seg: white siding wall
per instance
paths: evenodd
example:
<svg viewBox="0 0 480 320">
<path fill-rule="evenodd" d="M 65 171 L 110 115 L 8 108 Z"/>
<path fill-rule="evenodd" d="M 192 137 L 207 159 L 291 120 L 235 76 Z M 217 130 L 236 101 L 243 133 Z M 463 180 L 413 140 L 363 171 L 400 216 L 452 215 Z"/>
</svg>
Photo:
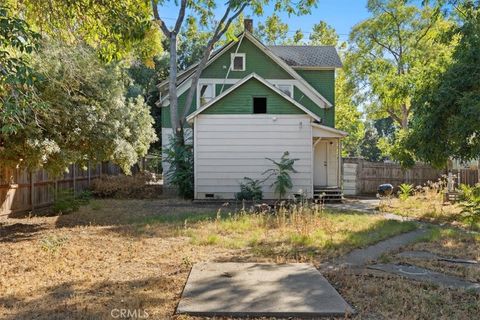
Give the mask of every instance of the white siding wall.
<svg viewBox="0 0 480 320">
<path fill-rule="evenodd" d="M 291 193 L 297 193 L 301 190 L 311 197 L 312 189 L 312 133 L 310 123 L 310 117 L 306 115 L 206 115 L 200 114 L 195 121 L 195 191 L 197 199 L 204 199 L 206 194 L 214 194 L 215 198 L 232 199 L 239 190 L 239 183 L 246 177 L 260 179 L 264 171 L 274 166 L 266 157 L 279 160 L 285 150 L 290 152 L 290 158 L 298 158 L 293 167 L 299 172 L 292 175 L 294 186 Z M 271 187 L 272 179 L 264 183 L 264 199 L 273 199 L 277 197 Z"/>
</svg>

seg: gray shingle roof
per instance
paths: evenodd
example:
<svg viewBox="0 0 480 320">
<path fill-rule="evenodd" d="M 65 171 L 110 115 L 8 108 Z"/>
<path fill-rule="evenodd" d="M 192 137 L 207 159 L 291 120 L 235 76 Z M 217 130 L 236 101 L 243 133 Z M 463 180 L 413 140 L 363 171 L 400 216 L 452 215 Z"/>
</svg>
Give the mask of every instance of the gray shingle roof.
<svg viewBox="0 0 480 320">
<path fill-rule="evenodd" d="M 328 67 L 341 68 L 342 64 L 339 56 L 334 46 L 288 46 L 280 45 L 278 46 L 268 46 L 269 49 L 276 55 L 282 59 L 289 65 L 293 67 Z"/>
</svg>

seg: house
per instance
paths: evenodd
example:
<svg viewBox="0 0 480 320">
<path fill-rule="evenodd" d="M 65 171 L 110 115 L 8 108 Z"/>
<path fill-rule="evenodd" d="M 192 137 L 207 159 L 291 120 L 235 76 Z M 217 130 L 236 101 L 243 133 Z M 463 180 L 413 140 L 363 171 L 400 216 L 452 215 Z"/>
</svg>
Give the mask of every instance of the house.
<svg viewBox="0 0 480 320">
<path fill-rule="evenodd" d="M 341 67 L 341 62 L 334 46 L 266 46 L 253 36 L 248 26 L 236 41 L 232 41 L 213 53 L 201 75 L 187 121 L 194 128 L 185 130 L 193 135 L 195 199 L 233 199 L 240 190 L 239 184 L 245 177 L 260 178 L 265 170 L 272 168 L 272 162 L 265 158 L 279 160 L 285 151 L 290 152 L 290 158 L 298 159 L 293 167 L 299 172 L 292 174 L 293 188 L 290 195 L 301 193 L 311 198 L 327 190 L 334 190 L 338 193 L 341 187 L 341 140 L 347 134 L 334 128 L 335 108 L 335 69 Z M 163 147 L 167 146 L 172 135 L 168 96 L 168 81 L 158 85 L 162 94 L 162 127 Z M 178 82 L 179 106 L 183 106 L 194 70 L 193 66 L 179 75 Z M 277 198 L 269 180 L 263 184 L 264 199 Z M 251 25 L 251 21 L 246 20 L 246 26 Z"/>
</svg>

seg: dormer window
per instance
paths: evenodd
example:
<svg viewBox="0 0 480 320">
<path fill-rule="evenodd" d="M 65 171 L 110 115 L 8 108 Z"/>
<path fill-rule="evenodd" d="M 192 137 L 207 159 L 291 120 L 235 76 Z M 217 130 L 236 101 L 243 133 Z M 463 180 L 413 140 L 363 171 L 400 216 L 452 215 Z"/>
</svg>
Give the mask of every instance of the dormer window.
<svg viewBox="0 0 480 320">
<path fill-rule="evenodd" d="M 245 54 L 243 53 L 232 53 L 231 56 L 231 70 L 234 71 L 245 71 Z"/>
</svg>

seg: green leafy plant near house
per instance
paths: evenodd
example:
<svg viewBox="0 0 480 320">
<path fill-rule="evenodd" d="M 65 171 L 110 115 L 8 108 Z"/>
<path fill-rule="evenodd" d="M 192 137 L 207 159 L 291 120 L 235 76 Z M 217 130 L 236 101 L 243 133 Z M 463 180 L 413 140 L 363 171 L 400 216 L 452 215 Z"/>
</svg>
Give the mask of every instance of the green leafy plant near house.
<svg viewBox="0 0 480 320">
<path fill-rule="evenodd" d="M 473 227 L 480 223 L 480 183 L 472 187 L 467 185 L 461 184 L 460 188 L 462 192 L 460 205 L 462 209 L 461 213 L 465 221 Z"/>
<path fill-rule="evenodd" d="M 404 201 L 406 200 L 412 195 L 414 190 L 414 186 L 410 184 L 404 183 L 400 185 L 399 186 L 399 191 L 398 193 L 400 200 Z"/>
<path fill-rule="evenodd" d="M 194 183 L 193 160 L 193 149 L 192 145 L 184 143 L 177 143 L 178 136 L 173 135 L 170 139 L 171 142 L 165 150 L 163 155 L 166 162 L 169 164 L 169 168 L 166 173 L 166 177 L 171 185 L 177 188 L 179 195 L 185 198 L 193 198 L 194 192 Z"/>
<path fill-rule="evenodd" d="M 235 195 L 236 199 L 239 200 L 262 200 L 263 198 L 263 192 L 261 186 L 262 182 L 264 182 L 264 180 L 260 180 L 254 179 L 248 177 L 244 177 L 244 182 L 240 182 L 240 192 Z"/>
<path fill-rule="evenodd" d="M 300 159 L 290 159 L 288 150 L 281 157 L 280 161 L 276 161 L 270 158 L 265 158 L 275 164 L 275 168 L 269 169 L 264 172 L 263 175 L 268 174 L 265 181 L 274 175 L 275 179 L 272 185 L 275 189 L 275 193 L 279 195 L 279 199 L 283 199 L 286 193 L 293 188 L 292 180 L 290 174 L 298 172 L 293 168 L 295 161 Z"/>
</svg>

